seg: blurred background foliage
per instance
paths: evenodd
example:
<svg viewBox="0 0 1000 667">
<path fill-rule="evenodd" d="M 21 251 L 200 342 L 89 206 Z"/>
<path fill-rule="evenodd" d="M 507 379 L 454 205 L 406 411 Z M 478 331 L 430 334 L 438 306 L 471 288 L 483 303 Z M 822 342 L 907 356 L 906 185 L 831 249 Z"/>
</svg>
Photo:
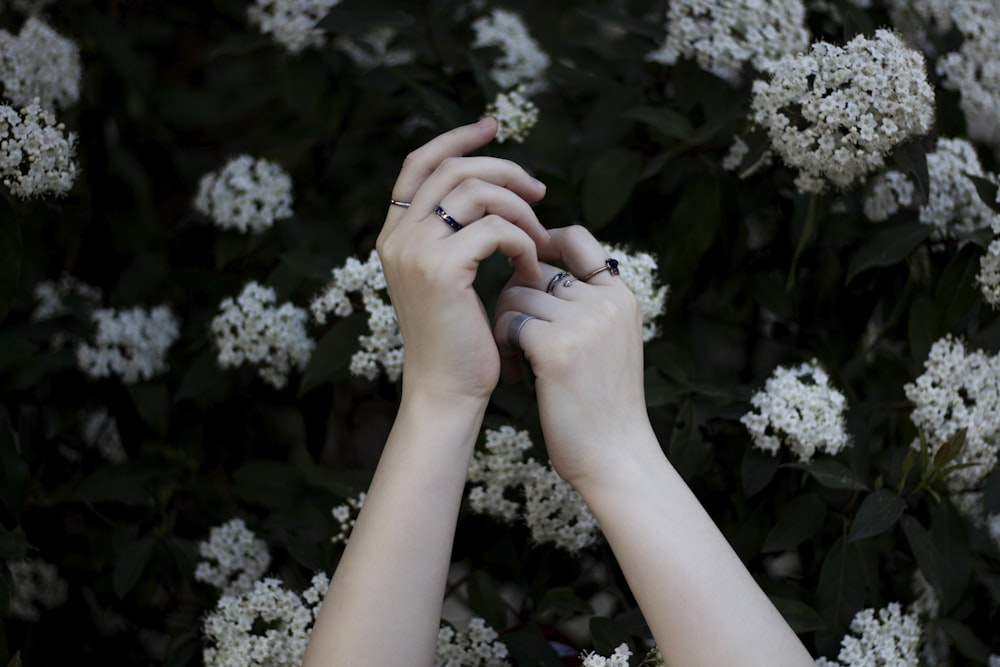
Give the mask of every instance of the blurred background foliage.
<svg viewBox="0 0 1000 667">
<path fill-rule="evenodd" d="M 365 320 L 360 314 L 310 330 L 319 345 L 307 369 L 278 392 L 246 369 L 221 370 L 207 329 L 220 301 L 254 279 L 303 307 L 347 257 L 366 257 L 380 228 L 395 175 L 406 153 L 446 128 L 476 119 L 499 90 L 487 74 L 495 50 L 472 48 L 470 20 L 486 11 L 481 4 L 444 0 L 344 0 L 322 23 L 332 36 L 360 37 L 374 27 L 391 26 L 413 62 L 365 69 L 332 45 L 291 56 L 247 24 L 245 0 L 153 2 L 61 0 L 47 10 L 51 26 L 80 44 L 84 70 L 82 98 L 58 117 L 78 135 L 79 178 L 66 198 L 19 201 L 0 188 L 0 480 L 0 560 L 39 557 L 56 564 L 69 586 L 68 601 L 31 624 L 9 616 L 0 621 L 0 665 L 18 653 L 25 666 L 95 659 L 124 664 L 190 665 L 200 662 L 200 620 L 214 603 L 213 591 L 193 580 L 197 544 L 211 528 L 239 515 L 267 541 L 274 555 L 272 570 L 300 591 L 314 570 L 332 571 L 339 555 L 330 508 L 364 489 L 394 414 L 397 385 L 350 377 L 347 367 Z M 912 599 L 911 574 L 919 565 L 944 602 L 940 620 L 957 664 L 982 664 L 1000 648 L 998 547 L 949 504 L 903 480 L 903 460 L 916 434 L 902 387 L 919 375 L 932 342 L 949 332 L 993 354 L 1000 349 L 1000 318 L 983 302 L 973 279 L 988 238 L 946 241 L 946 252 L 927 252 L 929 231 L 911 214 L 877 226 L 860 214 L 864 186 L 811 198 L 794 190 L 791 171 L 777 164 L 742 181 L 720 165 L 735 135 L 745 130 L 750 81 L 735 87 L 687 62 L 669 68 L 643 59 L 664 37 L 665 1 L 623 0 L 613 2 L 510 3 L 551 58 L 547 90 L 534 96 L 541 118 L 525 143 L 489 146 L 488 153 L 515 159 L 548 185 L 548 195 L 535 208 L 545 225 L 585 224 L 603 239 L 655 254 L 671 293 L 660 337 L 646 345 L 649 412 L 664 448 L 762 585 L 816 655 L 834 655 L 854 611 Z M 647 633 L 606 544 L 577 557 L 530 542 L 525 531 L 463 513 L 454 554 L 469 574 L 453 592 L 506 636 L 519 664 L 559 664 L 541 637 L 593 609 L 593 597 L 603 593 L 613 601 L 588 625 L 589 647 L 609 651 L 626 637 L 638 640 Z M 76 366 L 72 345 L 53 345 L 56 334 L 83 341 L 92 326 L 80 313 L 34 322 L 32 287 L 65 271 L 101 289 L 110 307 L 169 303 L 182 321 L 181 338 L 169 352 L 169 373 L 132 385 L 87 378 Z M 738 419 L 773 368 L 819 358 L 848 399 L 852 448 L 804 465 L 755 451 Z M 191 207 L 200 176 L 242 152 L 280 163 L 294 180 L 294 216 L 255 236 L 217 228 Z M 937 85 L 936 128 L 893 159 L 915 174 L 935 137 L 967 134 L 955 94 Z M 81 414 L 104 407 L 117 421 L 129 460 L 111 465 L 81 444 Z M 882 10 L 837 3 L 848 21 L 810 13 L 812 35 L 837 43 L 889 22 Z M 527 382 L 498 390 L 485 425 L 513 424 L 540 436 Z M 501 258 L 486 263 L 479 284 L 489 305 L 509 270 Z M 993 471 L 984 488 L 988 513 L 1000 513 L 1000 473 Z M 802 565 L 790 575 L 775 575 L 775 557 L 793 550 Z M 0 565 L 0 617 L 12 592 L 11 571 Z M 0 13 L 0 26 L 15 31 L 23 17 L 10 9 Z M 995 153 L 979 146 L 985 170 L 998 171 Z M 519 590 L 519 604 L 503 602 L 504 588 Z M 66 447 L 83 452 L 77 461 L 60 454 Z"/>
</svg>

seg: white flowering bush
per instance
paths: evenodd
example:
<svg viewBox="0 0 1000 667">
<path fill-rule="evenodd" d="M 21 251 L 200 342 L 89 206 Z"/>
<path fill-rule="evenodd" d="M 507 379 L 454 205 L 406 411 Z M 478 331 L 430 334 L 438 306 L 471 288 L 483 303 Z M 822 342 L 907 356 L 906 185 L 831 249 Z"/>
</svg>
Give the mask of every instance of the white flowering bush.
<svg viewBox="0 0 1000 667">
<path fill-rule="evenodd" d="M 666 455 L 819 665 L 991 665 L 1000 660 L 1000 389 L 1000 143 L 997 6 L 993 0 L 798 0 L 536 3 L 255 0 L 233 3 L 104 3 L 0 0 L 0 666 L 115 662 L 172 666 L 298 664 L 327 582 L 353 531 L 398 405 L 406 352 L 375 245 L 403 158 L 434 135 L 491 113 L 500 123 L 497 139 L 476 153 L 514 161 L 547 186 L 532 209 L 546 228 L 584 224 L 616 260 L 641 312 L 646 411 Z M 460 506 L 436 653 L 412 661 L 445 665 L 662 664 L 626 581 L 585 502 L 547 462 L 530 367 L 520 381 L 497 387 L 484 416 Z M 512 268 L 501 254 L 484 259 L 474 285 L 490 318 Z"/>
<path fill-rule="evenodd" d="M 292 370 L 303 368 L 308 361 L 315 345 L 305 329 L 308 313 L 289 302 L 277 306 L 275 290 L 250 281 L 236 298 L 228 297 L 221 302 L 218 315 L 211 321 L 211 330 L 218 349 L 218 362 L 223 368 L 238 367 L 245 363 L 256 365 L 260 377 L 276 389 L 284 387 Z"/>
</svg>

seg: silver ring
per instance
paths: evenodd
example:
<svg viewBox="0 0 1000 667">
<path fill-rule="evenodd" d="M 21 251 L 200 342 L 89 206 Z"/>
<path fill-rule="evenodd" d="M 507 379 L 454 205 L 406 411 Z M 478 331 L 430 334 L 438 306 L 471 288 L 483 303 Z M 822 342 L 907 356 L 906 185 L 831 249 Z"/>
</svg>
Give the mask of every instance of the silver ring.
<svg viewBox="0 0 1000 667">
<path fill-rule="evenodd" d="M 434 208 L 433 213 L 457 232 L 461 230 L 464 226 L 462 223 L 460 223 L 439 205 Z"/>
<path fill-rule="evenodd" d="M 410 202 L 401 201 L 390 198 L 390 205 L 398 206 L 404 208 L 410 208 Z"/>
<path fill-rule="evenodd" d="M 545 290 L 547 294 L 553 294 L 554 290 L 561 280 L 571 275 L 569 272 L 563 271 L 553 276 L 553 277 L 549 282 Z"/>
<path fill-rule="evenodd" d="M 519 342 L 520 333 L 525 323 L 536 318 L 525 313 L 518 313 L 511 321 L 508 327 L 508 332 L 507 337 L 510 347 L 519 351 L 522 349 Z"/>
</svg>

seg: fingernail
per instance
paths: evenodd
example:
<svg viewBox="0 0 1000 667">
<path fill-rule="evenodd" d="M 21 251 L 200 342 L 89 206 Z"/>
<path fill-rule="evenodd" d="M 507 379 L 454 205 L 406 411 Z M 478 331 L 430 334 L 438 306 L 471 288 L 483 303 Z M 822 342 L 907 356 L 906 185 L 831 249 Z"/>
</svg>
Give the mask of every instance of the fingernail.
<svg viewBox="0 0 1000 667">
<path fill-rule="evenodd" d="M 537 188 L 545 190 L 547 187 L 544 183 L 536 178 L 532 177 L 531 180 L 532 184 Z"/>
<path fill-rule="evenodd" d="M 485 128 L 491 125 L 496 120 L 491 116 L 485 116 L 479 120 L 475 125 L 480 128 Z"/>
</svg>

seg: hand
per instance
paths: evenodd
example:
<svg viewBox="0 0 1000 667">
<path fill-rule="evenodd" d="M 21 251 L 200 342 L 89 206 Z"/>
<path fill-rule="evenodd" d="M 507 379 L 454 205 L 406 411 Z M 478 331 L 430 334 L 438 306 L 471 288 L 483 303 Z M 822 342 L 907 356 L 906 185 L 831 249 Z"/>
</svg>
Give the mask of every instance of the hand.
<svg viewBox="0 0 1000 667">
<path fill-rule="evenodd" d="M 460 157 L 491 141 L 498 127 L 491 117 L 443 134 L 407 156 L 393 190 L 392 199 L 410 203 L 409 208 L 391 206 L 376 245 L 405 346 L 403 396 L 415 391 L 452 400 L 487 400 L 499 379 L 500 359 L 481 300 L 472 287 L 480 262 L 498 251 L 511 258 L 517 276 L 526 281 L 539 280 L 540 271 L 535 247 L 547 244 L 549 236 L 528 204 L 543 198 L 546 187 L 513 162 L 489 157 Z M 433 211 L 438 205 L 465 227 L 457 232 Z"/>
<path fill-rule="evenodd" d="M 534 316 L 521 327 L 517 341 L 534 372 L 542 427 L 549 456 L 558 474 L 575 486 L 588 475 L 599 474 L 627 454 L 634 443 L 656 442 L 650 438 L 630 437 L 650 432 L 644 397 L 642 325 L 638 302 L 623 281 L 605 269 L 586 281 L 576 280 L 566 287 L 565 277 L 552 284 L 553 277 L 564 270 L 579 278 L 605 265 L 607 255 L 599 242 L 583 226 L 550 230 L 551 242 L 539 247 L 539 258 L 565 266 L 542 264 L 542 278 L 532 280 L 516 274 L 500 294 L 493 334 L 504 360 L 503 376 L 506 381 L 516 380 L 521 370 L 521 354 L 509 341 L 511 322 L 519 312 Z"/>
</svg>

